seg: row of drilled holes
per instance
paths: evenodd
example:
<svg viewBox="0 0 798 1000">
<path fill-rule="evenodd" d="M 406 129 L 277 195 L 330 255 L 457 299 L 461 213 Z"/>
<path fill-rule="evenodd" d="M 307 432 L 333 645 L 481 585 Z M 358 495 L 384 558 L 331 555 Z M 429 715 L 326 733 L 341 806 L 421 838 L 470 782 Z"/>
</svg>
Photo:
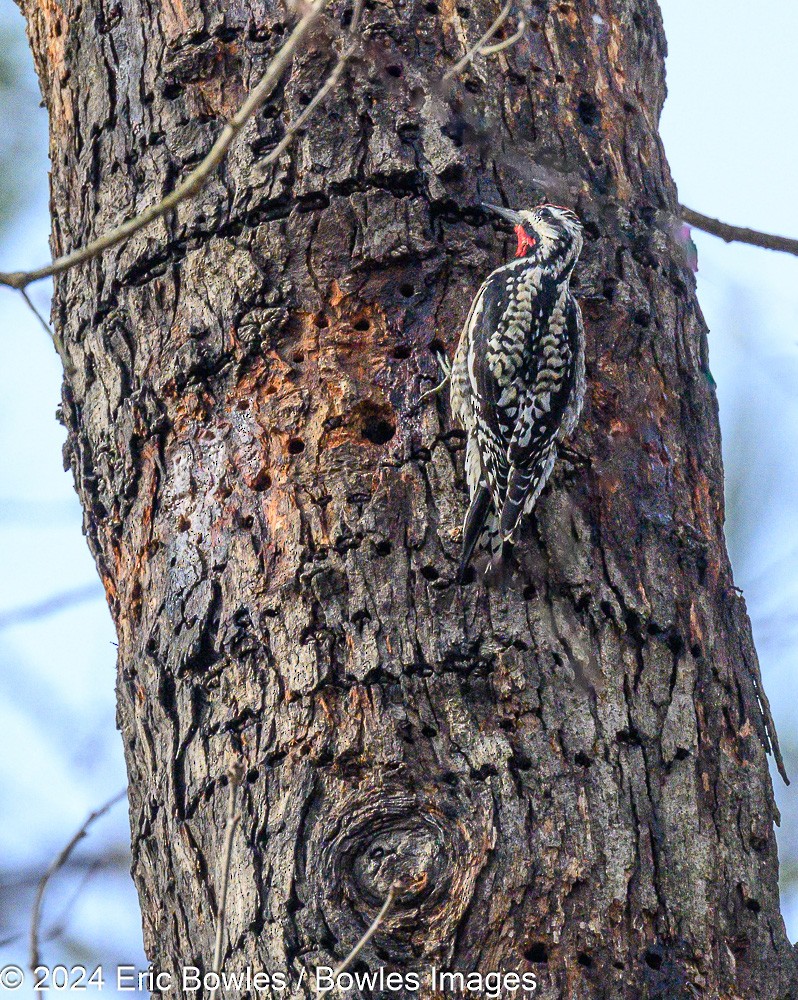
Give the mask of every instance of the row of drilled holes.
<svg viewBox="0 0 798 1000">
<path fill-rule="evenodd" d="M 362 437 L 376 445 L 383 445 L 392 439 L 396 431 L 396 426 L 383 418 L 373 418 L 365 421 L 361 429 Z M 293 437 L 288 440 L 287 450 L 290 455 L 298 455 L 303 453 L 305 449 L 305 443 L 301 438 Z M 262 478 L 263 485 L 259 489 L 268 489 L 271 485 L 271 477 L 266 476 Z"/>
<path fill-rule="evenodd" d="M 365 420 L 361 428 L 361 434 L 364 439 L 376 445 L 384 445 L 394 437 L 396 430 L 395 425 L 383 418 L 374 418 Z M 293 437 L 288 440 L 287 450 L 290 455 L 299 455 L 305 451 L 305 443 L 301 438 Z"/>
<path fill-rule="evenodd" d="M 414 296 L 416 292 L 415 287 L 409 283 L 401 283 L 399 286 L 399 291 L 403 298 L 410 298 Z M 314 323 L 318 329 L 326 329 L 329 325 L 329 319 L 322 311 L 314 316 Z M 352 324 L 353 328 L 358 331 L 368 331 L 371 327 L 371 322 L 365 317 L 357 320 Z"/>
<path fill-rule="evenodd" d="M 525 950 L 524 956 L 531 964 L 548 964 L 549 959 L 548 946 L 542 942 L 535 942 Z M 644 960 L 647 966 L 658 971 L 663 965 L 663 957 L 659 952 L 652 950 L 645 951 Z M 585 968 L 590 968 L 593 964 L 593 960 L 590 955 L 585 952 L 579 952 L 577 959 L 578 963 Z M 616 968 L 623 968 L 622 963 L 613 963 Z"/>
</svg>

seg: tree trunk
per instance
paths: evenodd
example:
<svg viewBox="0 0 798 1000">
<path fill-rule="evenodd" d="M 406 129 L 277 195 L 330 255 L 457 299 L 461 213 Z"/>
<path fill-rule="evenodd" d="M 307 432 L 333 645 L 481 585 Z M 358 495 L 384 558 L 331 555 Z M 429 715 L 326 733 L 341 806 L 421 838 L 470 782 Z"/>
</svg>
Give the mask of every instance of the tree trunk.
<svg viewBox="0 0 798 1000">
<path fill-rule="evenodd" d="M 498 1 L 365 0 L 363 47 L 338 90 L 277 168 L 258 164 L 323 80 L 351 11 L 337 0 L 279 89 L 201 195 L 123 246 L 57 280 L 53 318 L 69 353 L 63 400 L 67 455 L 85 511 L 85 528 L 118 630 L 118 715 L 129 773 L 134 878 L 141 898 L 146 952 L 158 970 L 211 966 L 231 763 L 246 767 L 229 884 L 225 969 L 286 972 L 292 997 L 311 995 L 299 973 L 342 960 L 396 885 L 397 901 L 357 966 L 419 972 L 420 986 L 382 995 L 436 997 L 428 970 L 535 973 L 540 996 L 563 998 L 798 998 L 796 960 L 779 914 L 773 796 L 766 760 L 769 735 L 745 604 L 734 587 L 723 539 L 723 487 L 717 408 L 693 279 L 670 223 L 678 203 L 656 127 L 665 92 L 662 23 L 654 0 L 594 0 L 532 6 L 524 39 L 500 54 L 480 58 L 446 90 L 439 80 L 498 14 Z M 22 0 L 51 121 L 53 253 L 75 248 L 161 197 L 203 155 L 286 36 L 292 17 L 272 1 Z M 588 396 L 571 457 L 563 458 L 516 546 L 517 575 L 504 586 L 453 582 L 465 496 L 461 445 L 443 395 L 416 407 L 437 376 L 432 344 L 452 352 L 470 301 L 484 276 L 513 252 L 507 234 L 476 209 L 481 200 L 528 207 L 545 195 L 572 205 L 586 222 L 586 246 L 574 283 L 586 320 Z"/>
</svg>

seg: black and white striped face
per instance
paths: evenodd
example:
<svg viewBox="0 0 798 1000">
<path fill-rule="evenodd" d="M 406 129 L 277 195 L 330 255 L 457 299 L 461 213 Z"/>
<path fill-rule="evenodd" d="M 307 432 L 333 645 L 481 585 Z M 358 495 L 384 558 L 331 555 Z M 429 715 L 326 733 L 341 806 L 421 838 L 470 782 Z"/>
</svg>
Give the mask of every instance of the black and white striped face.
<svg viewBox="0 0 798 1000">
<path fill-rule="evenodd" d="M 581 222 L 572 210 L 562 207 L 548 204 L 544 204 L 529 210 L 519 211 L 519 225 L 528 239 L 523 240 L 517 229 L 520 251 L 522 242 L 527 246 L 523 255 L 534 254 L 542 261 L 557 257 L 575 261 L 582 249 L 583 240 Z"/>
<path fill-rule="evenodd" d="M 564 267 L 574 262 L 580 254 L 583 243 L 581 222 L 573 211 L 567 208 L 548 204 L 543 204 L 528 210 L 515 211 L 492 205 L 484 206 L 512 222 L 518 239 L 516 257 L 534 257 L 537 262 L 543 264 L 550 262 L 556 267 L 560 262 Z"/>
</svg>

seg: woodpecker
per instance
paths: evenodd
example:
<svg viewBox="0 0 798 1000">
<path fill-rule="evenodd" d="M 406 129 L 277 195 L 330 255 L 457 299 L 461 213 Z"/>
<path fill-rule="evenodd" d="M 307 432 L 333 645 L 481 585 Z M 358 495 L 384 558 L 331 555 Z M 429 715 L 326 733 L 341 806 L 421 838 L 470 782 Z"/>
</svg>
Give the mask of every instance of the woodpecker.
<svg viewBox="0 0 798 1000">
<path fill-rule="evenodd" d="M 581 312 L 568 284 L 582 248 L 582 224 L 570 209 L 544 203 L 529 210 L 513 211 L 493 205 L 482 206 L 513 223 L 517 240 L 516 258 L 493 271 L 478 290 L 463 328 L 450 373 L 450 403 L 453 417 L 466 433 L 466 474 L 471 502 L 465 518 L 459 572 L 460 581 L 477 546 L 489 551 L 489 568 L 500 564 L 505 543 L 511 542 L 522 515 L 531 511 L 552 471 L 558 443 L 573 433 L 581 411 L 585 392 L 584 336 Z"/>
</svg>

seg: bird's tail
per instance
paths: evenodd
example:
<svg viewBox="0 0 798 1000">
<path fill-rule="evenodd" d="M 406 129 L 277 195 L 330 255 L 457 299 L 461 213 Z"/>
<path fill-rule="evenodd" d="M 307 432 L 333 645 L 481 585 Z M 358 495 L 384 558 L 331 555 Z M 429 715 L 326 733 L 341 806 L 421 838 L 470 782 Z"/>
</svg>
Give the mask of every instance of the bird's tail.
<svg viewBox="0 0 798 1000">
<path fill-rule="evenodd" d="M 500 527 L 500 532 L 502 539 L 510 541 L 514 533 L 527 504 L 534 486 L 535 479 L 540 470 L 534 468 L 526 469 L 513 468 L 509 478 L 505 500 L 501 510 Z"/>
<path fill-rule="evenodd" d="M 504 502 L 501 509 L 499 530 L 503 541 L 510 542 L 523 514 L 531 512 L 552 471 L 556 457 L 556 449 L 552 441 L 543 451 L 532 464 L 521 467 L 512 466 L 509 474 Z"/>
<path fill-rule="evenodd" d="M 465 520 L 463 530 L 462 552 L 457 577 L 458 583 L 463 583 L 467 568 L 477 545 L 489 549 L 492 563 L 501 561 L 502 543 L 497 516 L 493 505 L 491 495 L 487 485 L 483 482 L 479 486 L 471 501 Z"/>
</svg>

